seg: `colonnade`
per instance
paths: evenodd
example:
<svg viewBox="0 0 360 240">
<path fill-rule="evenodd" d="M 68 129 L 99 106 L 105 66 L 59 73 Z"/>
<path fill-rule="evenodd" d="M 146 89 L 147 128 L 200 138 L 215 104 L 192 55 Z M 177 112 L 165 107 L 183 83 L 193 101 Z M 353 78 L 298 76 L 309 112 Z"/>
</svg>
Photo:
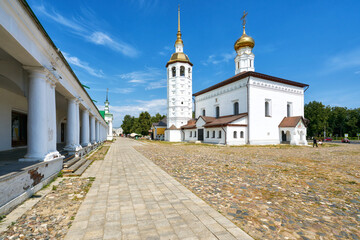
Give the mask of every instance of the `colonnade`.
<svg viewBox="0 0 360 240">
<path fill-rule="evenodd" d="M 56 77 L 49 71 L 42 67 L 23 67 L 29 72 L 28 101 L 28 123 L 27 146 L 27 154 L 19 161 L 47 161 L 62 157 L 57 150 L 56 134 L 57 132 L 56 125 L 56 108 L 55 89 L 57 81 Z M 67 99 L 68 103 L 66 135 L 66 143 L 65 150 L 76 152 L 83 148 L 106 140 L 106 132 L 108 128 L 104 121 L 100 121 L 96 118 L 96 114 L 90 109 L 80 109 L 80 99 L 73 97 Z"/>
</svg>

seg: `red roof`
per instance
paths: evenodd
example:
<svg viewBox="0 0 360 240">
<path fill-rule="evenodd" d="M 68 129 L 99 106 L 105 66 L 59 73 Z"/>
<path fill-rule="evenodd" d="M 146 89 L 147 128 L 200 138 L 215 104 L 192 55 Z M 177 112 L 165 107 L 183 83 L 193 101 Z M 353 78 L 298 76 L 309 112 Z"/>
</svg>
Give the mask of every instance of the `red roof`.
<svg viewBox="0 0 360 240">
<path fill-rule="evenodd" d="M 305 123 L 304 118 L 301 116 L 295 116 L 293 117 L 284 117 L 280 124 L 279 123 L 279 127 L 296 127 L 300 120 L 301 121 L 304 123 Z"/>
<path fill-rule="evenodd" d="M 192 129 L 196 128 L 196 119 L 190 119 L 187 123 L 186 125 L 181 126 L 181 129 Z"/>
<path fill-rule="evenodd" d="M 232 126 L 248 126 L 245 124 L 230 124 L 234 121 L 242 118 L 248 115 L 248 113 L 242 113 L 238 115 L 223 116 L 218 118 L 214 118 L 214 120 L 210 122 L 208 122 L 203 126 L 206 127 L 219 127 L 231 125 Z"/>
<path fill-rule="evenodd" d="M 256 72 L 250 71 L 246 71 L 238 74 L 230 78 L 212 86 L 200 91 L 193 94 L 193 96 L 198 96 L 205 93 L 221 87 L 239 80 L 247 77 L 251 76 L 267 80 L 286 84 L 299 87 L 306 87 L 310 85 L 306 84 L 305 84 L 280 78 Z"/>
</svg>

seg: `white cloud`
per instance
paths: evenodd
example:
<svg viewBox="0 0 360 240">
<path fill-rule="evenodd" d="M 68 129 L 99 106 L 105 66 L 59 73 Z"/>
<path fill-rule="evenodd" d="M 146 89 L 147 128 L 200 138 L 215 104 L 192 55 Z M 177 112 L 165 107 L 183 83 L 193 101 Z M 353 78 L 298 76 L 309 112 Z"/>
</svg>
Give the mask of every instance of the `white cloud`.
<svg viewBox="0 0 360 240">
<path fill-rule="evenodd" d="M 146 90 L 150 90 L 155 89 L 162 88 L 166 87 L 166 79 L 164 79 L 166 72 L 161 70 L 158 68 L 149 68 L 149 67 L 144 70 L 131 72 L 119 75 L 118 76 L 123 79 L 128 81 L 128 83 L 131 83 L 136 86 L 139 85 L 144 86 Z"/>
<path fill-rule="evenodd" d="M 346 52 L 342 52 L 334 56 L 329 58 L 324 64 L 324 69 L 320 70 L 322 74 L 328 74 L 334 72 L 339 71 L 350 68 L 359 68 L 360 66 L 360 48 L 357 48 Z M 360 71 L 356 71 L 355 74 L 356 74 L 360 73 Z"/>
<path fill-rule="evenodd" d="M 74 56 L 71 56 L 67 53 L 64 52 L 62 53 L 66 59 L 69 63 L 74 65 L 85 70 L 86 71 L 90 74 L 96 77 L 103 78 L 104 76 L 104 72 L 103 74 L 102 70 L 97 70 L 89 66 L 90 65 L 86 62 L 82 61 L 78 58 Z"/>
<path fill-rule="evenodd" d="M 214 54 L 209 56 L 208 57 L 205 61 L 202 61 L 202 64 L 206 66 L 210 64 L 215 64 L 213 65 L 219 64 L 223 62 L 228 62 L 229 60 L 234 58 L 234 54 L 232 53 L 224 53 L 218 56 Z"/>
<path fill-rule="evenodd" d="M 35 7 L 40 13 L 56 22 L 61 24 L 76 31 L 81 32 L 87 31 L 85 29 L 85 28 L 80 25 L 75 19 L 71 20 L 67 19 L 55 11 L 53 9 L 50 14 L 47 10 L 46 10 L 44 5 L 39 6 Z"/>
<path fill-rule="evenodd" d="M 120 41 L 114 41 L 111 37 L 106 34 L 102 32 L 94 32 L 89 36 L 87 36 L 87 40 L 95 44 L 100 45 L 106 46 L 127 56 L 131 57 L 135 57 L 138 55 L 138 51 L 130 45 Z"/>
<path fill-rule="evenodd" d="M 126 43 L 119 40 L 115 40 L 107 34 L 103 32 L 96 30 L 92 29 L 86 24 L 84 19 L 82 24 L 79 20 L 73 19 L 68 19 L 58 13 L 54 10 L 48 11 L 43 4 L 42 6 L 35 7 L 41 14 L 58 23 L 69 28 L 76 34 L 80 36 L 86 40 L 95 44 L 105 46 L 113 50 L 121 53 L 124 55 L 131 57 L 135 57 L 140 53 L 134 47 Z"/>
<path fill-rule="evenodd" d="M 159 51 L 158 53 L 163 56 L 170 55 L 173 49 L 171 47 L 167 46 L 166 46 L 162 49 L 164 50 Z"/>
<path fill-rule="evenodd" d="M 136 90 L 133 88 L 110 88 L 108 91 L 110 92 L 108 93 L 121 94 L 128 94 L 133 92 Z M 107 90 L 107 89 L 94 88 L 96 89 L 92 89 L 92 91 L 102 92 L 106 92 Z"/>
</svg>

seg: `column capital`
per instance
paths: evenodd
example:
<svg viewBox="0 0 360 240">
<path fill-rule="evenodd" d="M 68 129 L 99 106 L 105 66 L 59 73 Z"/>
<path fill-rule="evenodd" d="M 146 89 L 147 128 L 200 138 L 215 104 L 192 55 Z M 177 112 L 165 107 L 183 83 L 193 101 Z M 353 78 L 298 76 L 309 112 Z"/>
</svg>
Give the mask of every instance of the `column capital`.
<svg viewBox="0 0 360 240">
<path fill-rule="evenodd" d="M 30 77 L 34 77 L 43 79 L 47 81 L 51 86 L 55 87 L 55 86 L 58 81 L 58 80 L 54 74 L 54 73 L 49 70 L 45 67 L 41 66 L 23 66 L 23 69 L 27 71 L 29 73 Z"/>
</svg>

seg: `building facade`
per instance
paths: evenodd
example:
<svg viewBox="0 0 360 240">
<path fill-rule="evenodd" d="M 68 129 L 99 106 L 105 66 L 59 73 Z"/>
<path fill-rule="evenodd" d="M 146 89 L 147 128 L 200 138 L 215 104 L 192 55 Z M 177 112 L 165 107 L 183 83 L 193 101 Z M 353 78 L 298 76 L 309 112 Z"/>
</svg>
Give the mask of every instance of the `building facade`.
<svg viewBox="0 0 360 240">
<path fill-rule="evenodd" d="M 62 168 L 64 156 L 59 153 L 64 150 L 76 155 L 83 155 L 90 149 L 96 148 L 97 144 L 105 140 L 108 127 L 92 100 L 60 51 L 55 45 L 46 32 L 28 5 L 25 0 L 5 0 L 0 2 L 0 137 L 0 151 L 26 149 L 25 153 L 18 161 L 29 162 L 27 170 L 4 176 L 0 176 L 0 214 L 4 213 L 7 201 L 17 202 L 13 200 L 26 192 L 27 196 L 41 183 L 57 175 Z M 34 180 L 32 174 L 38 174 L 40 183 Z M 1 162 L 9 159 L 0 159 Z"/>
<path fill-rule="evenodd" d="M 306 145 L 306 125 L 304 117 L 304 94 L 309 85 L 255 72 L 254 61 L 255 57 L 252 51 L 255 45 L 254 39 L 247 35 L 245 31 L 245 19 L 243 25 L 243 34 L 235 43 L 234 48 L 236 52 L 235 63 L 235 76 L 193 94 L 195 98 L 195 119 L 190 120 L 187 124 L 182 126 L 182 141 L 201 141 L 207 143 L 234 145 L 249 144 L 257 144 L 261 145 L 268 144 L 288 143 L 298 145 Z"/>
</svg>

